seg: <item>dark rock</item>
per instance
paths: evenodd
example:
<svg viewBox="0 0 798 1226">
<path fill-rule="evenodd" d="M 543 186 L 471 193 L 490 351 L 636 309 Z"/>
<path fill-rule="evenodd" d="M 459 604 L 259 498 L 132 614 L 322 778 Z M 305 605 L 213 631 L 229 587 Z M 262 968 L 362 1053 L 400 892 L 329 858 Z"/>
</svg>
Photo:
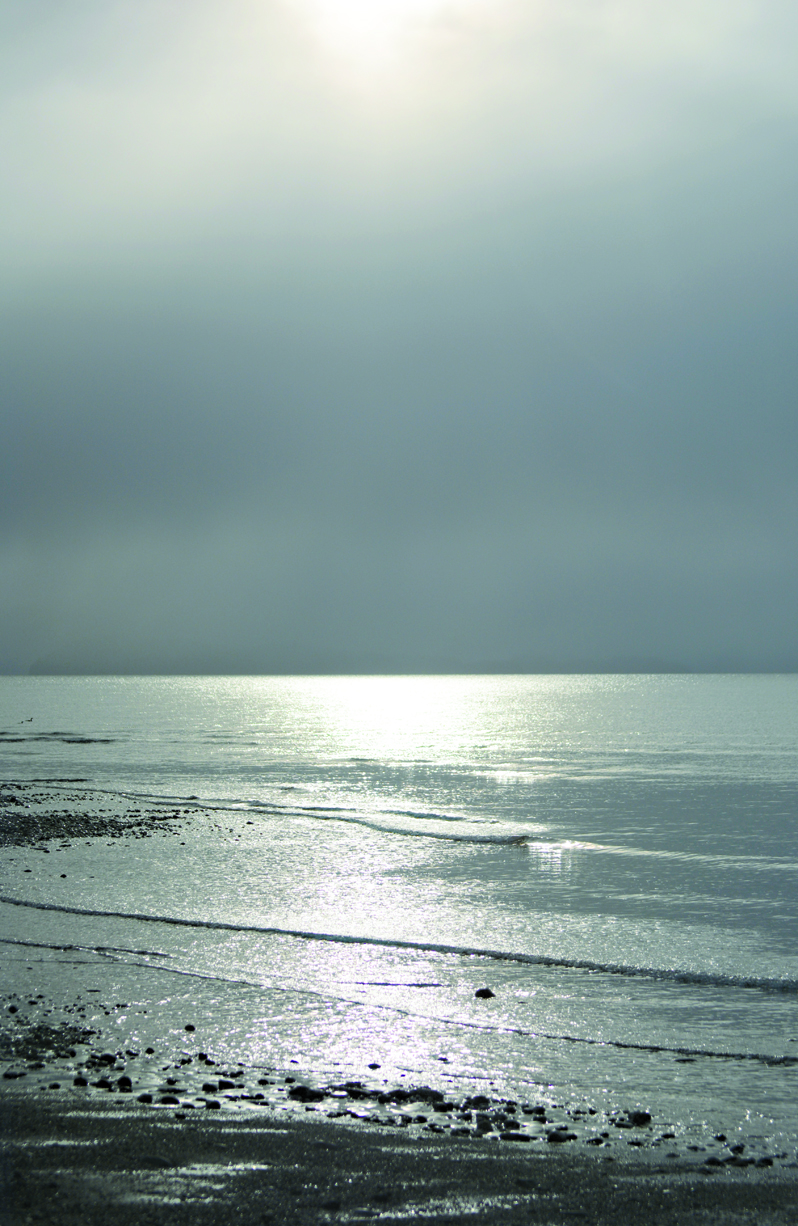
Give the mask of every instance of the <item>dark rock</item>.
<svg viewBox="0 0 798 1226">
<path fill-rule="evenodd" d="M 112 1083 L 106 1078 L 101 1078 L 92 1084 L 97 1088 L 108 1090 L 112 1090 Z"/>
<path fill-rule="evenodd" d="M 289 1088 L 288 1097 L 293 1100 L 305 1103 L 310 1103 L 322 1101 L 325 1097 L 324 1091 L 301 1085 L 296 1085 Z"/>
<path fill-rule="evenodd" d="M 413 1101 L 420 1101 L 432 1104 L 437 1104 L 444 1101 L 445 1097 L 441 1091 L 434 1090 L 428 1087 L 421 1087 L 411 1093 Z"/>
<path fill-rule="evenodd" d="M 505 1141 L 526 1142 L 530 1141 L 529 1137 L 519 1131 L 504 1131 L 499 1133 L 500 1139 Z"/>
<path fill-rule="evenodd" d="M 179 1105 L 180 1099 L 174 1095 L 170 1094 L 166 1094 L 161 1097 L 160 1101 L 162 1105 Z"/>
<path fill-rule="evenodd" d="M 189 1023 L 185 1025 L 184 1030 L 187 1032 L 195 1032 L 196 1028 L 194 1025 Z"/>
<path fill-rule="evenodd" d="M 645 1126 L 651 1123 L 652 1117 L 650 1113 L 646 1111 L 633 1111 L 628 1113 L 628 1118 L 632 1125 L 639 1127 Z"/>
<path fill-rule="evenodd" d="M 380 1068 L 382 1066 L 378 1063 L 370 1063 L 368 1066 L 369 1069 L 375 1070 Z"/>
<path fill-rule="evenodd" d="M 73 1081 L 73 1085 L 77 1087 L 85 1087 L 89 1085 L 88 1080 L 84 1077 L 79 1075 L 75 1077 Z"/>
<path fill-rule="evenodd" d="M 211 1110 L 216 1110 L 220 1109 L 221 1105 L 218 1100 L 210 1099 L 205 1102 L 205 1108 Z"/>
<path fill-rule="evenodd" d="M 202 1092 L 211 1094 L 216 1093 L 219 1087 L 216 1082 L 207 1082 L 202 1085 Z"/>
<path fill-rule="evenodd" d="M 495 993 L 490 989 L 486 987 L 475 990 L 474 994 L 477 999 L 489 999 L 494 997 Z"/>
<path fill-rule="evenodd" d="M 143 1093 L 139 1095 L 137 1100 L 138 1102 L 147 1104 L 152 1103 L 153 1099 L 152 1094 L 148 1093 Z"/>
<path fill-rule="evenodd" d="M 221 1091 L 236 1088 L 234 1082 L 227 1079 L 220 1078 L 218 1082 L 218 1090 Z"/>
<path fill-rule="evenodd" d="M 117 1085 L 121 1092 L 130 1092 L 132 1089 L 132 1081 L 130 1077 L 126 1075 L 122 1075 L 117 1081 Z"/>
</svg>

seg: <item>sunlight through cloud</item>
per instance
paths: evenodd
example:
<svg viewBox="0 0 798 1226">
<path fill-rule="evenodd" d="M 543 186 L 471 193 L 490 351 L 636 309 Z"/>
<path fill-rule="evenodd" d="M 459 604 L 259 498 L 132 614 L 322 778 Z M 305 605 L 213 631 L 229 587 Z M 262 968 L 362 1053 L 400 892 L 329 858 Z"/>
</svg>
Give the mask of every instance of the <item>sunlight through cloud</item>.
<svg viewBox="0 0 798 1226">
<path fill-rule="evenodd" d="M 447 15 L 472 6 L 474 0 L 293 0 L 295 6 L 304 13 L 320 43 L 327 49 L 361 71 L 382 71 L 387 64 L 398 59 L 413 38 Z"/>
</svg>

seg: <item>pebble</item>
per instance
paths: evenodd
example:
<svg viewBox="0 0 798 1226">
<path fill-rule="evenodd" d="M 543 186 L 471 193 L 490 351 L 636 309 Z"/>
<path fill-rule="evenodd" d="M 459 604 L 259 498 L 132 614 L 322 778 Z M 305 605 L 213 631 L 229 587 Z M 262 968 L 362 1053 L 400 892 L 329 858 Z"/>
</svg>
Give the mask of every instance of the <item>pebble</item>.
<svg viewBox="0 0 798 1226">
<path fill-rule="evenodd" d="M 356 1079 L 321 1087 L 305 1084 L 293 1076 L 257 1077 L 257 1085 L 270 1088 L 268 1095 L 246 1092 L 256 1078 L 248 1081 L 246 1068 L 222 1062 L 221 1069 L 230 1068 L 226 1077 L 200 1083 L 204 1098 L 197 1097 L 200 1082 L 187 1068 L 195 1062 L 203 1072 L 217 1064 L 204 1052 L 189 1056 L 178 1052 L 161 1072 L 180 1071 L 181 1081 L 165 1076 L 165 1086 L 137 1095 L 137 1102 L 181 1108 L 169 1118 L 179 1118 L 192 1107 L 221 1110 L 218 1091 L 235 1090 L 240 1093 L 226 1096 L 226 1109 L 288 1108 L 313 1111 L 326 1099 L 343 1099 L 341 1111 L 324 1111 L 329 1117 L 347 1116 L 363 1124 L 399 1128 L 413 1126 L 439 1136 L 493 1138 L 512 1143 L 546 1142 L 555 1146 L 572 1141 L 602 1147 L 625 1140 L 610 1130 L 644 1130 L 626 1141 L 626 1145 L 639 1149 L 678 1139 L 673 1132 L 650 1133 L 652 1112 L 634 1108 L 599 1113 L 593 1108 L 555 1104 L 529 1104 L 474 1093 L 456 1101 L 430 1086 L 415 1087 L 366 1084 Z M 125 1056 L 132 1060 L 139 1052 L 90 1051 L 84 1064 L 68 1070 L 59 1065 L 50 1072 L 67 1073 L 68 1081 L 41 1081 L 41 1089 L 57 1090 L 66 1085 L 83 1089 L 91 1085 L 106 1092 L 132 1093 L 135 1081 L 125 1069 Z M 724 1168 L 769 1168 L 792 1155 L 777 1153 L 747 1152 L 744 1142 L 729 1143 L 725 1133 L 717 1132 L 703 1145 L 680 1143 L 680 1154 L 661 1152 L 661 1158 L 685 1158 L 693 1152 L 707 1175 Z M 8 1082 L 34 1074 L 53 1064 L 53 1051 L 43 1052 L 45 1060 L 30 1062 L 34 1051 L 26 1058 L 27 1071 L 6 1067 L 2 1075 Z M 58 1060 L 76 1057 L 76 1047 L 67 1047 L 75 1032 L 57 1051 Z M 12 1016 L 20 1010 L 6 998 L 5 1012 Z M 485 999 L 496 995 L 486 987 L 474 994 Z M 367 1066 L 373 1073 L 382 1066 L 373 1060 Z M 140 1063 L 154 1075 L 155 1071 L 149 1060 Z M 193 1022 L 183 1027 L 188 1033 L 195 1029 Z M 92 1083 L 88 1080 L 92 1073 L 101 1075 Z M 149 1056 L 156 1054 L 151 1046 L 145 1050 Z M 602 1125 L 610 1131 L 593 1132 Z M 379 1112 L 377 1104 L 389 1110 Z"/>
</svg>

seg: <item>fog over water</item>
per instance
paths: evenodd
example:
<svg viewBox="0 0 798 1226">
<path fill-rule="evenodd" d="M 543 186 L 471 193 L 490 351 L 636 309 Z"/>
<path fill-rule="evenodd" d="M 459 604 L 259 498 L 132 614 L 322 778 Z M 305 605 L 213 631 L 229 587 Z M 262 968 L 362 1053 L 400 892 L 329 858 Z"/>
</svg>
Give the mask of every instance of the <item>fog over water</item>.
<svg viewBox="0 0 798 1226">
<path fill-rule="evenodd" d="M 7 165 L 0 286 L 3 343 L 0 547 L 0 670 L 25 671 L 264 672 L 642 670 L 796 670 L 796 247 L 797 17 L 794 5 L 738 0 L 653 3 L 390 0 L 364 7 L 355 0 L 205 0 L 200 4 L 10 0 L 0 11 L 0 133 Z"/>
</svg>

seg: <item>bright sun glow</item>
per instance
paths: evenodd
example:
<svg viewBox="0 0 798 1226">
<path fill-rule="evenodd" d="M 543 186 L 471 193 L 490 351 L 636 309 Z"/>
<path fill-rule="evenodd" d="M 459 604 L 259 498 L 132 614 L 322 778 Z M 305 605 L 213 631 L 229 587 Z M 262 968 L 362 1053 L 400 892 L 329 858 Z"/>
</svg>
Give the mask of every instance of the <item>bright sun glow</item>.
<svg viewBox="0 0 798 1226">
<path fill-rule="evenodd" d="M 305 10 L 320 41 L 337 54 L 364 67 L 382 67 L 388 61 L 397 57 L 407 40 L 449 9 L 463 8 L 468 0 L 298 0 Z"/>
</svg>

